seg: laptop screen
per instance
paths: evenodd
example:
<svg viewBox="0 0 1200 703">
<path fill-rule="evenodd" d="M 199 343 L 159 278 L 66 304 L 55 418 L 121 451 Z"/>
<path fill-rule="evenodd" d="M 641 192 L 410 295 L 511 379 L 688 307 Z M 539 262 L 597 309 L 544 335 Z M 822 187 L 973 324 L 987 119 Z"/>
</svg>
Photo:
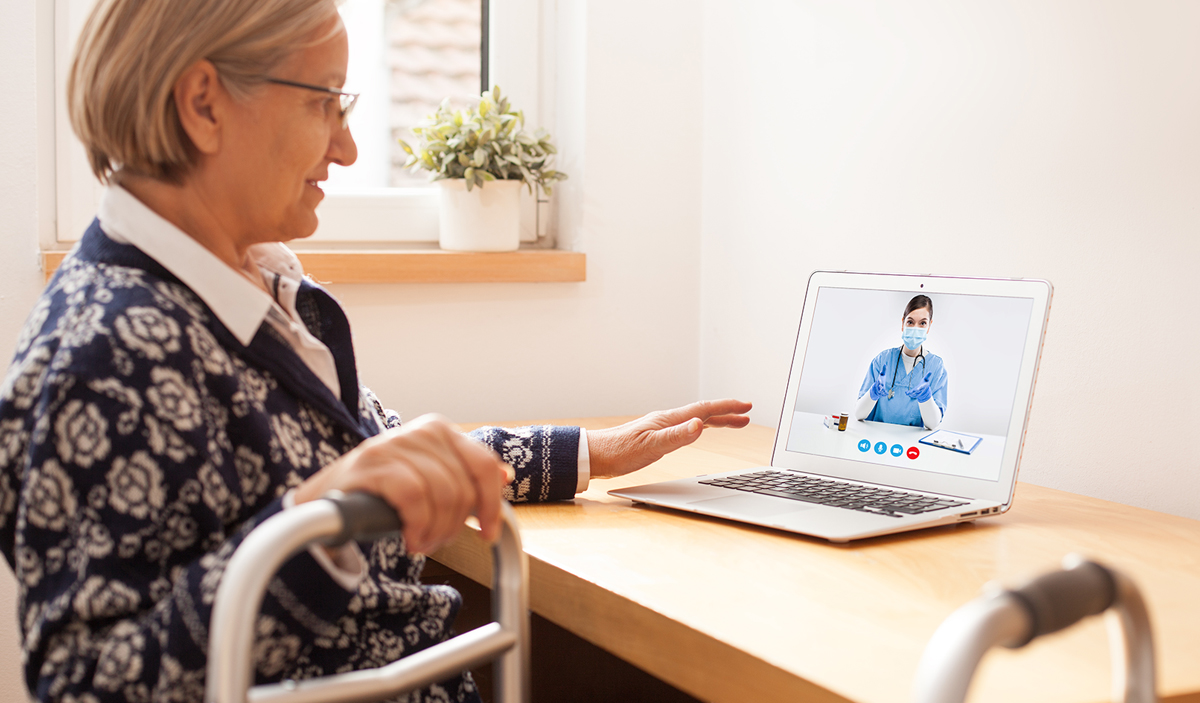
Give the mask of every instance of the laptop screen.
<svg viewBox="0 0 1200 703">
<path fill-rule="evenodd" d="M 1033 298 L 937 293 L 927 295 L 898 291 L 821 287 L 818 291 L 786 443 L 786 451 L 995 482 L 1000 476 L 1034 304 Z"/>
</svg>

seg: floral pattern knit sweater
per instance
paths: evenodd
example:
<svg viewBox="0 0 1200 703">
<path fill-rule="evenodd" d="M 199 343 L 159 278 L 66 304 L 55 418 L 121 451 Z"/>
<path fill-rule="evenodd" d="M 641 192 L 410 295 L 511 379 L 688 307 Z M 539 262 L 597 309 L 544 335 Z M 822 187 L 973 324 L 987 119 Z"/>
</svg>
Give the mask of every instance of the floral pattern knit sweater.
<svg viewBox="0 0 1200 703">
<path fill-rule="evenodd" d="M 247 532 L 282 508 L 282 494 L 371 435 L 400 423 L 357 379 L 348 323 L 338 304 L 320 287 L 304 282 L 296 305 L 306 325 L 333 352 L 343 393 L 338 399 L 264 323 L 248 346 L 241 344 L 185 285 L 133 246 L 112 242 L 94 222 L 75 252 L 65 260 L 39 300 L 18 341 L 16 354 L 0 392 L 0 547 L 19 581 L 18 613 L 27 685 L 38 700 L 78 703 L 202 700 L 209 616 L 224 565 Z M 423 557 L 407 554 L 400 538 L 361 544 L 369 573 L 353 593 L 340 586 L 306 551 L 290 560 L 271 583 L 258 619 L 254 656 L 258 683 L 303 678 L 382 665 L 445 639 L 461 600 L 452 588 L 419 584 Z M 574 496 L 579 428 L 533 427 L 519 430 L 485 429 L 475 432 L 518 471 L 509 500 L 557 500 Z M 478 698 L 469 675 L 405 696 L 408 701 L 460 701 Z"/>
</svg>

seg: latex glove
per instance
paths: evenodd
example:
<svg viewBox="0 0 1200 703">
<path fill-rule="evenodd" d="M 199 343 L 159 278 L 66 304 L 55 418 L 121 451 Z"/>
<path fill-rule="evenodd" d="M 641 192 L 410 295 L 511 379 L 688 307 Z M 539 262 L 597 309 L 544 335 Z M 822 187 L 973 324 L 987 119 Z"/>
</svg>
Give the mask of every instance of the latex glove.
<svg viewBox="0 0 1200 703">
<path fill-rule="evenodd" d="M 499 535 L 501 488 L 511 477 L 511 470 L 491 449 L 461 433 L 458 428 L 441 416 L 426 415 L 366 440 L 304 481 L 293 494 L 297 505 L 320 497 L 329 490 L 370 492 L 383 498 L 399 512 L 404 522 L 403 534 L 408 552 L 430 552 L 455 537 L 469 514 L 477 515 L 483 537 L 491 542 Z"/>
<path fill-rule="evenodd" d="M 872 400 L 878 400 L 886 394 L 885 379 L 885 375 L 882 370 L 876 377 L 875 382 L 869 389 L 869 393 Z"/>
<path fill-rule="evenodd" d="M 711 401 L 701 401 L 676 409 L 654 412 L 617 427 L 600 430 L 589 430 L 587 436 L 591 476 L 595 478 L 610 478 L 623 475 L 645 467 L 669 453 L 698 439 L 704 427 L 745 427 L 750 421 L 745 414 L 753 407 L 750 403 L 729 399 Z"/>
<path fill-rule="evenodd" d="M 920 403 L 928 401 L 932 398 L 932 390 L 930 384 L 931 373 L 927 373 L 922 383 L 906 391 L 906 395 Z"/>
</svg>

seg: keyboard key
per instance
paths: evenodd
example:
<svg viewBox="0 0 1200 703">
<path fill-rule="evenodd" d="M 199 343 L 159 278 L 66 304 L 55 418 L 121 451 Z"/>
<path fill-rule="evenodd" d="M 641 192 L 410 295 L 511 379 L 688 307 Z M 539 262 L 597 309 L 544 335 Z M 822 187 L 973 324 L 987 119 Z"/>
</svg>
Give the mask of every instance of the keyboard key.
<svg viewBox="0 0 1200 703">
<path fill-rule="evenodd" d="M 771 489 L 760 489 L 753 492 L 757 494 L 766 495 L 805 502 L 816 503 L 822 503 L 825 502 L 813 496 L 809 496 L 802 494 Z"/>
</svg>

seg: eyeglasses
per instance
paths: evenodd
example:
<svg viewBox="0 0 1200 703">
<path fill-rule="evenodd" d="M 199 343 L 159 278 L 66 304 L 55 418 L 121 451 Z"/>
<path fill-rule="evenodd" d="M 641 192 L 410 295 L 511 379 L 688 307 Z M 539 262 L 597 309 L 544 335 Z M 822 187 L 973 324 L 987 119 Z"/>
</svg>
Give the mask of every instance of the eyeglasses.
<svg viewBox="0 0 1200 703">
<path fill-rule="evenodd" d="M 328 87 L 313 85 L 276 78 L 266 77 L 263 81 L 275 84 L 300 88 L 339 96 L 340 106 L 340 123 L 343 129 L 347 127 L 347 121 L 356 104 L 360 94 L 348 92 Z"/>
</svg>

